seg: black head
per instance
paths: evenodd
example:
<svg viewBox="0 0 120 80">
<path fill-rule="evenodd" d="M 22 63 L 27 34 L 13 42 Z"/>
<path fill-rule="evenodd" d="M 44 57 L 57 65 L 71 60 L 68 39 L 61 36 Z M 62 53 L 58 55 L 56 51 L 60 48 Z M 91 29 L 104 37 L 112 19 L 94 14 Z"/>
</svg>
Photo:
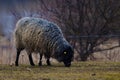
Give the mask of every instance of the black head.
<svg viewBox="0 0 120 80">
<path fill-rule="evenodd" d="M 55 54 L 56 56 L 55 57 L 59 62 L 63 62 L 65 66 L 66 67 L 70 67 L 71 66 L 71 62 L 73 59 L 73 48 L 72 47 L 68 45 L 64 45 L 64 47 L 59 48 L 59 49 Z"/>
</svg>

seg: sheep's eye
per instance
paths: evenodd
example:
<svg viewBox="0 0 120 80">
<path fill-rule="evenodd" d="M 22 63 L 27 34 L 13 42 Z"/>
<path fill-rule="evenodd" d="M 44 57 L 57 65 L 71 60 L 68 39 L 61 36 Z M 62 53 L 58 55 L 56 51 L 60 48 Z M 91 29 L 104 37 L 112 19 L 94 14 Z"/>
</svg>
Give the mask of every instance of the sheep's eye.
<svg viewBox="0 0 120 80">
<path fill-rule="evenodd" d="M 64 52 L 65 56 L 67 53 L 68 52 Z"/>
</svg>

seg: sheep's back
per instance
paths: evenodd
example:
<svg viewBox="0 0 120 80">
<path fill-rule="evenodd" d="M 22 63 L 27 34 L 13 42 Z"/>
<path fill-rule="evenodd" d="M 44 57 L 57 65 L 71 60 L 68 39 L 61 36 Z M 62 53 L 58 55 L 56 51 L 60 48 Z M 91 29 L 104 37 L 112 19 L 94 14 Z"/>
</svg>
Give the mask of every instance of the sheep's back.
<svg viewBox="0 0 120 80">
<path fill-rule="evenodd" d="M 22 18 L 21 21 L 20 19 L 16 25 L 16 29 L 15 34 L 16 32 L 16 38 L 18 39 L 17 42 L 19 39 L 19 43 L 25 47 L 26 48 L 28 48 L 34 51 L 37 50 L 45 50 L 43 49 L 42 48 L 50 49 L 48 48 L 52 46 L 49 45 L 54 44 L 54 42 L 55 42 L 57 38 L 62 37 L 63 37 L 61 30 L 56 26 L 58 25 L 55 25 L 55 24 L 45 20 L 37 18 L 30 18 L 26 17 L 28 18 Z"/>
</svg>

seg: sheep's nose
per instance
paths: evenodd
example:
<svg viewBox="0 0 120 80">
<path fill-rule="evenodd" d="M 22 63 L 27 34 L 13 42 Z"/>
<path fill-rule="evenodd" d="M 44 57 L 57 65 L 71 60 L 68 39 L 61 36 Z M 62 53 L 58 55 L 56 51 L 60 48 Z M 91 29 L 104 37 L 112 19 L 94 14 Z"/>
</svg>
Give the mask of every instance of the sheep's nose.
<svg viewBox="0 0 120 80">
<path fill-rule="evenodd" d="M 71 65 L 71 63 L 67 63 L 65 64 L 64 62 L 65 67 L 70 67 Z"/>
</svg>

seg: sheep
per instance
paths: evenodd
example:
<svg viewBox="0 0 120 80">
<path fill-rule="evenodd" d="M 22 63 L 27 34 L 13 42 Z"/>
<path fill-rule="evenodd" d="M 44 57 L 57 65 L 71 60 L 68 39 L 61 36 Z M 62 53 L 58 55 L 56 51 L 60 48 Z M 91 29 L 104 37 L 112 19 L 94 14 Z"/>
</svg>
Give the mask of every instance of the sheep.
<svg viewBox="0 0 120 80">
<path fill-rule="evenodd" d="M 40 55 L 39 66 L 43 65 L 42 64 L 42 56 L 44 55 L 47 60 L 47 65 L 51 65 L 50 60 L 49 62 L 50 57 L 56 58 L 55 59 L 59 62 L 63 62 L 66 68 L 67 67 L 71 66 L 71 64 L 73 57 L 73 49 L 72 47 L 64 37 L 62 32 L 60 28 L 59 28 L 57 24 L 54 23 L 44 19 L 40 18 L 29 17 L 25 17 L 18 20 L 18 22 L 16 24 L 16 28 L 14 33 L 16 49 L 17 53 L 15 64 L 17 67 L 18 65 L 18 63 L 20 52 L 25 49 L 28 55 L 29 60 L 31 65 L 33 66 L 35 65 L 32 58 L 32 54 L 33 52 L 41 54 Z"/>
</svg>

